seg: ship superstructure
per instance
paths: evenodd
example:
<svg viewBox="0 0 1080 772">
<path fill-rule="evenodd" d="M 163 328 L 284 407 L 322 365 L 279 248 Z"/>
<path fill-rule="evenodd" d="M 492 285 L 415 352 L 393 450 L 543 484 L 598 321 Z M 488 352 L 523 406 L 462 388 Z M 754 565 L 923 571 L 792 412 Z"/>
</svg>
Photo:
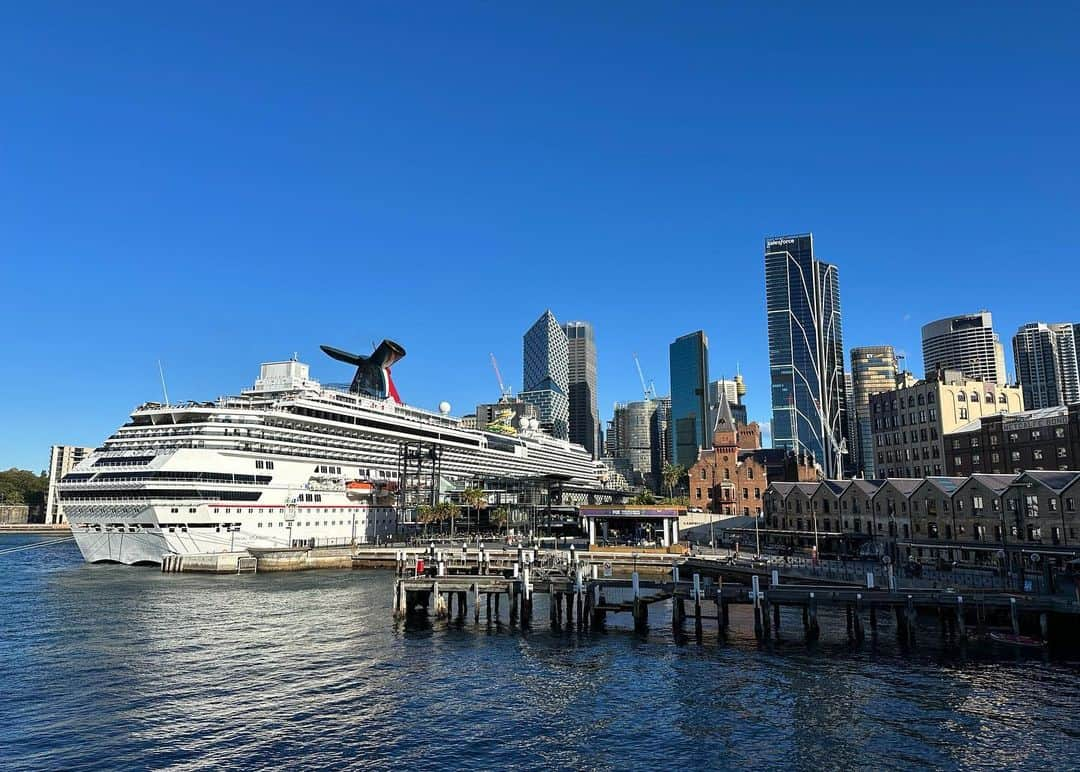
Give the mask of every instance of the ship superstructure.
<svg viewBox="0 0 1080 772">
<path fill-rule="evenodd" d="M 212 402 L 146 403 L 133 410 L 129 420 L 60 482 L 60 492 L 73 534 L 87 562 L 160 563 L 164 555 L 241 551 L 251 548 L 289 547 L 300 544 L 367 543 L 392 534 L 397 523 L 396 496 L 401 475 L 401 448 L 418 443 L 438 451 L 440 481 L 555 475 L 579 486 L 598 487 L 603 470 L 583 447 L 545 435 L 527 424 L 513 436 L 462 427 L 458 418 L 400 403 L 389 367 L 406 354 L 398 344 L 385 340 L 369 358 L 323 346 L 331 357 L 357 366 L 356 374 L 347 390 L 325 386 L 310 377 L 308 365 L 295 360 L 264 363 L 253 388 Z"/>
</svg>

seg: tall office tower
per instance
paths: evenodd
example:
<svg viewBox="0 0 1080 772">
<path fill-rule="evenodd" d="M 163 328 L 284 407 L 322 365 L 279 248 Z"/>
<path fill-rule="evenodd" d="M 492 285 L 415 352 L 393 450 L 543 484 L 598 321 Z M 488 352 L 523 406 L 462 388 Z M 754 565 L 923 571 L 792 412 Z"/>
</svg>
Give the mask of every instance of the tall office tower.
<svg viewBox="0 0 1080 772">
<path fill-rule="evenodd" d="M 709 446 L 711 429 L 708 425 L 708 340 L 701 330 L 676 338 L 669 346 L 671 405 L 669 429 L 671 436 L 671 461 L 687 469 L 697 461 L 700 449 Z"/>
<path fill-rule="evenodd" d="M 581 321 L 571 321 L 562 326 L 568 341 L 569 367 L 569 437 L 571 441 L 580 444 L 592 453 L 594 459 L 600 456 L 600 433 L 601 427 L 597 402 L 597 372 L 595 339 L 592 324 Z"/>
<path fill-rule="evenodd" d="M 519 399 L 537 407 L 541 427 L 556 438 L 565 439 L 569 438 L 569 354 L 566 334 L 550 310 L 546 310 L 525 334 L 523 340 L 523 383 L 526 387 L 519 395 Z"/>
<path fill-rule="evenodd" d="M 946 369 L 959 371 L 969 379 L 1005 385 L 1007 379 L 1003 348 L 992 324 L 992 314 L 986 310 L 978 313 L 944 318 L 922 326 L 922 342 L 925 377 L 938 370 Z"/>
<path fill-rule="evenodd" d="M 1021 326 L 1013 339 L 1013 347 L 1016 375 L 1023 390 L 1024 404 L 1027 410 L 1072 404 L 1080 401 L 1080 368 L 1078 364 L 1078 350 L 1080 342 L 1077 338 L 1080 325 L 1065 323 L 1045 323 L 1033 322 Z"/>
<path fill-rule="evenodd" d="M 662 472 L 664 466 L 671 462 L 672 439 L 671 434 L 671 396 L 664 396 L 655 398 L 657 407 L 654 417 L 656 428 L 656 436 L 657 440 L 654 446 L 654 468 Z"/>
<path fill-rule="evenodd" d="M 49 476 L 44 523 L 49 524 L 58 524 L 67 522 L 62 503 L 58 495 L 58 482 L 75 466 L 93 452 L 94 448 L 75 446 L 55 445 L 50 448 Z"/>
<path fill-rule="evenodd" d="M 812 234 L 768 238 L 765 243 L 765 264 L 772 407 L 772 447 L 812 453 L 829 478 L 843 474 L 843 455 L 847 443 L 846 394 L 838 272 L 834 265 L 817 260 L 814 255 Z"/>
<path fill-rule="evenodd" d="M 870 411 L 870 396 L 877 393 L 891 391 L 897 387 L 898 362 L 893 346 L 873 346 L 851 348 L 852 398 L 849 409 L 855 418 L 855 428 L 850 449 L 855 473 L 869 479 L 876 477 L 873 440 L 873 421 Z"/>
<path fill-rule="evenodd" d="M 614 421 L 619 441 L 616 456 L 630 460 L 634 473 L 634 484 L 644 484 L 655 490 L 660 490 L 664 455 L 659 452 L 664 440 L 662 416 L 658 420 L 658 413 L 662 413 L 663 407 L 659 400 L 650 399 L 641 401 L 616 404 Z"/>
</svg>

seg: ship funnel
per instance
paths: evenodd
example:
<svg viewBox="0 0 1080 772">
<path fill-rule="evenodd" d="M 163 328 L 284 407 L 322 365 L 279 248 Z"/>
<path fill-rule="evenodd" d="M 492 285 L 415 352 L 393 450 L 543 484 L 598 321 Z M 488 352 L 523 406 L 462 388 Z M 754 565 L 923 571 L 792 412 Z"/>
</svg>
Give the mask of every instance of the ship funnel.
<svg viewBox="0 0 1080 772">
<path fill-rule="evenodd" d="M 350 387 L 350 391 L 379 399 L 391 397 L 400 402 L 391 378 L 389 368 L 406 355 L 404 348 L 395 342 L 384 339 L 380 345 L 368 356 L 351 353 L 337 348 L 325 345 L 319 347 L 333 359 L 354 365 L 357 369 Z"/>
</svg>

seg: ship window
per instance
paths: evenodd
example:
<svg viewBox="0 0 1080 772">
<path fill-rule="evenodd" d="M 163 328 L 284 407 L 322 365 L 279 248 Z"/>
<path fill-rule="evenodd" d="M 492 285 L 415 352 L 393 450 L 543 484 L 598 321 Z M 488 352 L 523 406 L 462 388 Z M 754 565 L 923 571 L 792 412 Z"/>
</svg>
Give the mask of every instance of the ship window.
<svg viewBox="0 0 1080 772">
<path fill-rule="evenodd" d="M 258 528 L 262 528 L 263 526 L 263 525 L 260 521 L 257 525 Z"/>
</svg>

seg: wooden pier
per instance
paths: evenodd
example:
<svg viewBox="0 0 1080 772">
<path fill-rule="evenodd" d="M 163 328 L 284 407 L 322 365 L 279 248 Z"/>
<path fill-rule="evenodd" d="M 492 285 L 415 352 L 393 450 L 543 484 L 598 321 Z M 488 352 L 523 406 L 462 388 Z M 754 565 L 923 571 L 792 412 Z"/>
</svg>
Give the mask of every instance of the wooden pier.
<svg viewBox="0 0 1080 772">
<path fill-rule="evenodd" d="M 843 610 L 848 641 L 861 644 L 867 636 L 876 639 L 883 614 L 896 617 L 896 635 L 903 646 L 915 646 L 918 615 L 937 617 L 941 641 L 963 645 L 972 637 L 984 637 L 992 623 L 1006 622 L 1014 635 L 1019 635 L 1024 621 L 1030 629 L 1037 622 L 1042 642 L 1050 641 L 1055 619 L 1078 618 L 1077 603 L 1061 598 L 998 593 L 913 589 L 896 590 L 833 585 L 782 584 L 775 572 L 769 577 L 751 575 L 749 584 L 729 582 L 694 572 L 686 578 L 675 565 L 668 580 L 644 580 L 634 571 L 629 578 L 599 577 L 598 565 L 571 550 L 568 560 L 555 553 L 518 549 L 512 556 L 463 553 L 455 557 L 451 551 L 429 550 L 419 562 L 414 555 L 398 554 L 393 608 L 395 617 L 405 619 L 418 615 L 465 621 L 471 606 L 473 621 L 502 623 L 502 602 L 508 607 L 507 621 L 511 626 L 532 627 L 535 594 L 546 594 L 550 627 L 554 630 L 586 632 L 605 629 L 608 614 L 630 613 L 635 632 L 646 633 L 649 627 L 649 609 L 653 604 L 671 601 L 671 626 L 677 638 L 683 636 L 690 622 L 696 639 L 701 641 L 706 623 L 724 635 L 731 625 L 731 605 L 752 606 L 754 635 L 761 642 L 781 637 L 782 607 L 799 609 L 802 622 L 801 637 L 811 643 L 821 638 L 820 609 Z"/>
</svg>

